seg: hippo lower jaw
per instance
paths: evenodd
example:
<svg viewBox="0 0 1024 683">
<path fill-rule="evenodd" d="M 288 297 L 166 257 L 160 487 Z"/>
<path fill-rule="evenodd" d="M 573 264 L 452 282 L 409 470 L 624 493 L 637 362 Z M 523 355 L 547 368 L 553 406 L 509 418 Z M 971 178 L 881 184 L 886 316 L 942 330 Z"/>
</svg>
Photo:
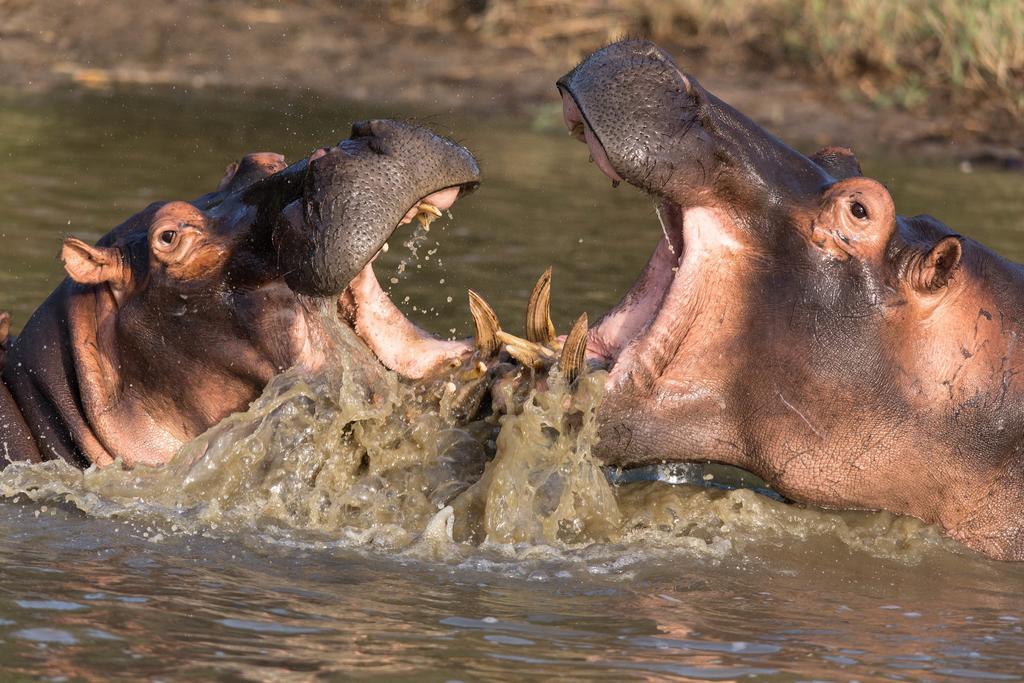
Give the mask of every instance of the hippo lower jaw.
<svg viewBox="0 0 1024 683">
<path fill-rule="evenodd" d="M 379 283 L 373 269 L 373 263 L 385 245 L 360 271 L 351 281 L 339 299 L 339 313 L 385 367 L 408 379 L 417 380 L 432 374 L 449 363 L 463 359 L 473 352 L 473 343 L 468 340 L 443 340 L 414 324 L 395 305 Z M 422 198 L 407 211 L 395 229 L 418 218 L 426 223 L 448 211 L 462 193 L 472 187 L 455 186 L 436 191 Z"/>
</svg>

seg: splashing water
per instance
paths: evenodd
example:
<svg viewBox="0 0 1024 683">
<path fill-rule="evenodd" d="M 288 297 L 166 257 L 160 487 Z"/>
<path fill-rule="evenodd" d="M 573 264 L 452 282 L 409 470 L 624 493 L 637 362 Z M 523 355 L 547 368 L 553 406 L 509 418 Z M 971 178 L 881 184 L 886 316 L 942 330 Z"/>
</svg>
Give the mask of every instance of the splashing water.
<svg viewBox="0 0 1024 683">
<path fill-rule="evenodd" d="M 512 413 L 457 425 L 422 386 L 408 385 L 380 366 L 354 334 L 322 306 L 334 356 L 323 371 L 308 373 L 295 368 L 276 377 L 247 411 L 229 417 L 190 443 L 167 466 L 79 470 L 65 463 L 13 464 L 0 473 L 0 495 L 71 504 L 93 516 L 124 518 L 168 532 L 215 534 L 257 533 L 261 542 L 342 543 L 447 560 L 461 558 L 478 547 L 516 558 L 543 548 L 563 558 L 567 552 L 622 562 L 627 547 L 646 552 L 684 552 L 714 558 L 764 544 L 780 544 L 822 535 L 851 548 L 915 563 L 931 548 L 951 545 L 923 523 L 891 516 L 809 511 L 745 490 L 721 491 L 652 481 L 613 486 L 591 454 L 597 431 L 596 412 L 604 392 L 605 372 L 591 372 L 569 388 L 556 371 L 525 396 Z M 513 405 L 512 389 L 506 387 L 502 404 Z"/>
<path fill-rule="evenodd" d="M 425 244 L 430 235 L 430 229 L 434 219 L 433 216 L 426 217 L 417 216 L 417 224 L 409 238 L 403 242 L 403 246 L 409 253 L 401 258 L 396 268 L 396 274 L 390 280 L 391 284 L 395 284 L 399 278 L 407 277 L 409 265 L 420 258 L 419 251 Z"/>
<path fill-rule="evenodd" d="M 418 391 L 381 367 L 346 325 L 328 324 L 334 351 L 326 370 L 310 374 L 294 368 L 276 377 L 247 411 L 230 416 L 190 443 L 167 466 L 78 470 L 62 462 L 10 466 L 0 476 L 0 492 L 7 496 L 25 494 L 37 500 L 62 498 L 91 514 L 106 516 L 133 513 L 170 516 L 179 528 L 236 530 L 251 527 L 307 536 L 345 534 L 360 541 L 397 549 L 410 544 L 437 512 L 470 486 L 489 511 L 486 528 L 504 540 L 554 541 L 577 507 L 567 504 L 544 510 L 545 522 L 531 523 L 526 496 L 509 477 L 520 477 L 524 485 L 544 467 L 557 474 L 566 496 L 573 477 L 586 472 L 575 496 L 586 499 L 586 488 L 600 483 L 607 506 L 615 508 L 610 488 L 586 448 L 575 447 L 580 440 L 592 440 L 596 392 L 587 393 L 586 425 L 552 440 L 546 431 L 560 420 L 559 403 L 574 403 L 564 387 L 539 394 L 520 416 L 507 416 L 508 427 L 484 421 L 458 427 Z M 481 478 L 497 428 L 499 457 L 492 464 L 485 484 Z M 502 496 L 520 502 L 519 522 L 501 521 L 512 503 Z M 556 464 L 564 451 L 569 457 L 565 466 Z M 553 495 L 553 479 L 541 495 Z M 519 534 L 510 529 L 517 524 L 524 529 Z M 546 465 L 538 454 L 546 450 Z M 458 501 L 460 511 L 471 507 Z"/>
<path fill-rule="evenodd" d="M 482 478 L 455 501 L 460 537 L 478 542 L 539 544 L 548 543 L 576 544 L 616 539 L 622 519 L 613 490 L 599 465 L 591 456 L 591 447 L 596 439 L 596 409 L 604 392 L 605 372 L 597 372 L 580 379 L 575 391 L 570 390 L 556 372 L 547 390 L 530 392 L 523 404 L 521 413 L 503 417 L 496 443 L 496 456 L 487 466 Z M 504 400 L 507 405 L 514 399 L 509 395 Z"/>
</svg>

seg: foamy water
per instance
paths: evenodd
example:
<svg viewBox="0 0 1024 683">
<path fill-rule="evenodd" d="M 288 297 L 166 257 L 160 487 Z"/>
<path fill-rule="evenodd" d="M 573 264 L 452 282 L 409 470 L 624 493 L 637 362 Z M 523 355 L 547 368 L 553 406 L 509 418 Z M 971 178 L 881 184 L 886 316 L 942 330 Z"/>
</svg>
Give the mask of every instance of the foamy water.
<svg viewBox="0 0 1024 683">
<path fill-rule="evenodd" d="M 803 509 L 748 490 L 726 490 L 654 480 L 615 485 L 591 453 L 596 440 L 596 412 L 604 393 L 605 371 L 590 371 L 569 388 L 556 371 L 543 382 L 532 382 L 526 370 L 522 380 L 532 387 L 520 400 L 510 383 L 502 383 L 503 405 L 515 407 L 510 414 L 492 415 L 463 424 L 447 417 L 424 387 L 404 382 L 378 364 L 362 343 L 324 307 L 323 314 L 335 349 L 326 369 L 312 374 L 296 368 L 276 377 L 246 412 L 232 415 L 190 443 L 167 466 L 79 470 L 62 462 L 33 465 L 15 464 L 0 472 L 0 494 L 10 498 L 25 496 L 39 503 L 70 503 L 91 516 L 121 518 L 162 529 L 157 533 L 260 533 L 267 542 L 315 542 L 327 539 L 392 553 L 427 551 L 436 561 L 463 561 L 472 552 L 528 555 L 541 546 L 547 555 L 599 557 L 603 546 L 611 553 L 656 551 L 721 557 L 744 552 L 749 545 L 826 536 L 857 550 L 913 564 L 931 549 L 957 547 L 917 521 L 883 515 L 844 515 Z"/>
</svg>

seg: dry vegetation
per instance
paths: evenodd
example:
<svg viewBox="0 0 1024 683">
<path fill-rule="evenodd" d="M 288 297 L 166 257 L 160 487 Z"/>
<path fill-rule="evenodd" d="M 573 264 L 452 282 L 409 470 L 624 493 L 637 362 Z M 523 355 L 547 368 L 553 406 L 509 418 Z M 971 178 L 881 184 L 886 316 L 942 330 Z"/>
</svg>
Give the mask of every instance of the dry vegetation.
<svg viewBox="0 0 1024 683">
<path fill-rule="evenodd" d="M 580 56 L 598 43 L 626 34 L 643 35 L 669 44 L 715 53 L 714 57 L 783 70 L 836 87 L 845 96 L 856 94 L 880 106 L 896 106 L 908 109 L 950 105 L 975 114 L 969 120 L 1019 127 L 1024 116 L 1024 2 L 1020 0 L 441 0 L 391 0 L 391 10 L 397 19 L 413 23 L 446 21 L 455 29 L 465 30 L 541 52 L 563 51 Z"/>
<path fill-rule="evenodd" d="M 304 90 L 380 105 L 400 102 L 433 110 L 438 108 L 533 112 L 551 102 L 551 84 L 570 65 L 601 44 L 624 35 L 648 36 L 665 45 L 722 97 L 781 136 L 830 143 L 929 146 L 941 153 L 951 142 L 974 147 L 956 152 L 971 158 L 993 157 L 997 163 L 1024 168 L 1024 0 L 371 0 L 163 0 L 146 4 L 106 0 L 0 0 L 0 94 L 80 87 L 101 90 L 122 86 Z"/>
</svg>

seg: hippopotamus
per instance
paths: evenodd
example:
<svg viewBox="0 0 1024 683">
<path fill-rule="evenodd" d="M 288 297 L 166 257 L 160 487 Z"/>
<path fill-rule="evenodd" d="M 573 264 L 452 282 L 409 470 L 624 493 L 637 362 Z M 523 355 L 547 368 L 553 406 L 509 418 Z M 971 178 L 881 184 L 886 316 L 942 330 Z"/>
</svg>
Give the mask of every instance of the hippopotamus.
<svg viewBox="0 0 1024 683">
<path fill-rule="evenodd" d="M 614 186 L 624 181 L 653 197 L 662 237 L 632 289 L 587 333 L 586 356 L 609 367 L 595 455 L 607 464 L 625 467 L 677 461 L 713 461 L 750 470 L 792 501 L 832 508 L 886 510 L 940 525 L 948 535 L 992 558 L 1024 560 L 1024 278 L 1024 269 L 928 215 L 900 216 L 885 185 L 862 174 L 858 160 L 848 148 L 829 147 L 809 157 L 797 152 L 705 89 L 664 50 L 646 40 L 625 40 L 598 50 L 558 81 L 565 123 Z"/>
<path fill-rule="evenodd" d="M 169 461 L 183 444 L 256 398 L 274 375 L 292 366 L 315 370 L 326 362 L 324 321 L 310 302 L 333 299 L 350 312 L 359 308 L 359 295 L 349 288 L 398 226 L 421 213 L 438 216 L 480 181 L 478 165 L 468 150 L 420 126 L 383 119 L 355 122 L 349 138 L 290 165 L 277 153 L 252 153 L 229 167 L 217 190 L 192 201 L 156 202 L 126 220 L 93 245 L 72 237 L 65 238 L 60 255 L 68 276 L 34 313 L 16 339 L 7 340 L 8 317 L 0 316 L 2 379 L 0 386 L 0 440 L 4 462 L 63 459 L 80 466 L 157 464 Z"/>
</svg>

